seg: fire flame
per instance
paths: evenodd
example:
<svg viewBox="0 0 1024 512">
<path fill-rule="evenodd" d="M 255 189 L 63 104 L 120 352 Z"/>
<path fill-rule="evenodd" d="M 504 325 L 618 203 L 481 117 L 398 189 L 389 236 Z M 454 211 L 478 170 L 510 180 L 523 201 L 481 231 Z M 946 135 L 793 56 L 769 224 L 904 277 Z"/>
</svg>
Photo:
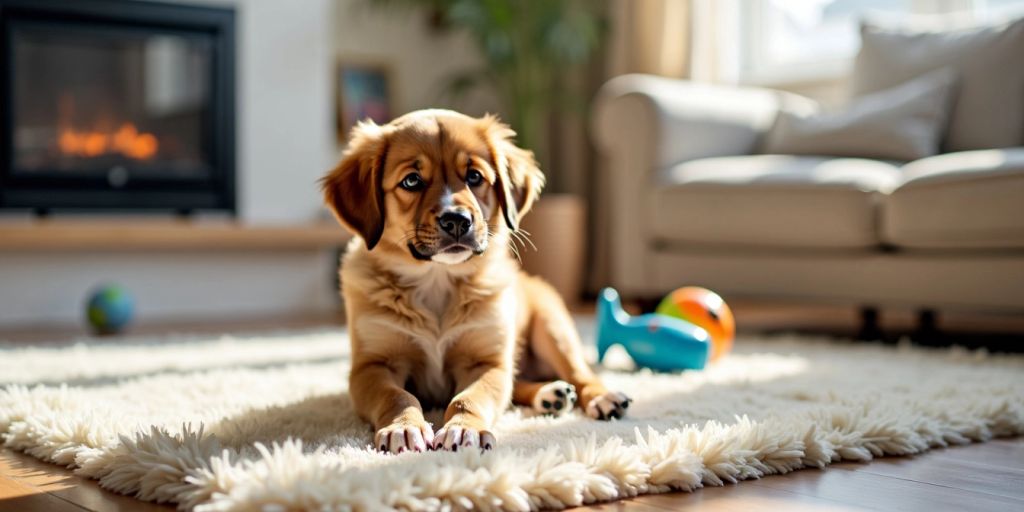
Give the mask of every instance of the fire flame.
<svg viewBox="0 0 1024 512">
<path fill-rule="evenodd" d="M 134 124 L 127 122 L 121 125 L 115 132 L 107 133 L 96 131 L 78 131 L 67 127 L 61 131 L 58 140 L 59 149 L 64 153 L 84 157 L 93 157 L 107 153 L 119 153 L 130 158 L 144 160 L 152 158 L 157 152 L 159 145 L 156 137 L 150 133 L 140 133 Z"/>
</svg>

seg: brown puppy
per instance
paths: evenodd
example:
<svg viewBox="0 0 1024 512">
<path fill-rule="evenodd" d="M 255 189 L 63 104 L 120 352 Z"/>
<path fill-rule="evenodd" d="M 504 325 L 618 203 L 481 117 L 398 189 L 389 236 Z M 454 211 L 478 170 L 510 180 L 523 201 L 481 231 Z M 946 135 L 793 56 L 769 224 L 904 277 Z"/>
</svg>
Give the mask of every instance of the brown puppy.
<svg viewBox="0 0 1024 512">
<path fill-rule="evenodd" d="M 375 445 L 386 452 L 478 446 L 489 450 L 496 441 L 488 429 L 511 402 L 557 415 L 572 408 L 577 398 L 588 416 L 600 419 L 621 418 L 630 401 L 623 393 L 608 392 L 583 359 L 579 337 L 562 300 L 549 285 L 520 271 L 509 250 L 510 235 L 538 195 L 545 180 L 531 153 L 513 145 L 514 132 L 492 116 L 476 119 L 452 111 L 426 110 L 410 113 L 382 127 L 367 121 L 356 127 L 340 164 L 322 180 L 326 202 L 342 224 L 358 236 L 349 245 L 341 273 L 352 348 L 351 395 L 356 411 L 376 428 Z M 446 406 L 445 425 L 435 434 L 423 416 L 423 407 Z"/>
</svg>

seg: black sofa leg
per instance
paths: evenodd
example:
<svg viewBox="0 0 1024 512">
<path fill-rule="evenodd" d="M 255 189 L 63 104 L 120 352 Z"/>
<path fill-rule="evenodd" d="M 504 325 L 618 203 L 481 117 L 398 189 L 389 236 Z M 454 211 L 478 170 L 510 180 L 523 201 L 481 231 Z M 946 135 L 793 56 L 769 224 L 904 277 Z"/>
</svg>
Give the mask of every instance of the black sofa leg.
<svg viewBox="0 0 1024 512">
<path fill-rule="evenodd" d="M 938 326 L 938 313 L 932 309 L 923 309 L 917 312 L 917 327 L 911 337 L 914 342 L 922 345 L 933 346 L 941 345 L 941 337 Z"/>
<path fill-rule="evenodd" d="M 860 310 L 860 329 L 856 337 L 858 340 L 869 341 L 877 341 L 883 339 L 883 333 L 880 324 L 880 314 L 878 309 L 874 307 L 862 307 Z"/>
</svg>

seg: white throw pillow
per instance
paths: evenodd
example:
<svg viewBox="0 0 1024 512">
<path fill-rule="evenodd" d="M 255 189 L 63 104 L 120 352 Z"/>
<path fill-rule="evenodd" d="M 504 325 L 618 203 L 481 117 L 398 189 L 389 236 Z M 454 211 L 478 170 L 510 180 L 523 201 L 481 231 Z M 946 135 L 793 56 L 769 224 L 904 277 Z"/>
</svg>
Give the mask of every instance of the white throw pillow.
<svg viewBox="0 0 1024 512">
<path fill-rule="evenodd" d="M 764 153 L 872 158 L 889 160 L 910 161 L 937 154 L 943 137 L 955 91 L 956 75 L 952 70 L 944 69 L 927 74 L 895 87 L 858 98 L 840 112 L 822 112 L 820 107 L 809 112 L 804 107 L 798 111 L 782 108 L 762 147 Z"/>
</svg>

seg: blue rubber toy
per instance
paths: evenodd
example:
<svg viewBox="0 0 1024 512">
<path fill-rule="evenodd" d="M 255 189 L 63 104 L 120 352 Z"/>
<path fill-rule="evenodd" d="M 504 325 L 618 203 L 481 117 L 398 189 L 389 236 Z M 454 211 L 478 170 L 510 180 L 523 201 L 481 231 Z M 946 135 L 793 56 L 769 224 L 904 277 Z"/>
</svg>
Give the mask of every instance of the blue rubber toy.
<svg viewBox="0 0 1024 512">
<path fill-rule="evenodd" d="M 711 340 L 707 331 L 688 322 L 665 315 L 649 314 L 633 317 L 623 310 L 618 292 L 611 288 L 604 288 L 599 295 L 597 309 L 597 338 L 598 360 L 602 361 L 610 347 L 617 344 L 622 346 L 638 365 L 658 371 L 673 371 L 687 369 L 703 369 L 707 363 L 711 352 Z"/>
<path fill-rule="evenodd" d="M 132 320 L 134 313 L 134 298 L 120 286 L 109 285 L 98 288 L 91 293 L 87 305 L 86 317 L 95 332 L 99 334 L 115 334 L 121 332 Z"/>
</svg>

